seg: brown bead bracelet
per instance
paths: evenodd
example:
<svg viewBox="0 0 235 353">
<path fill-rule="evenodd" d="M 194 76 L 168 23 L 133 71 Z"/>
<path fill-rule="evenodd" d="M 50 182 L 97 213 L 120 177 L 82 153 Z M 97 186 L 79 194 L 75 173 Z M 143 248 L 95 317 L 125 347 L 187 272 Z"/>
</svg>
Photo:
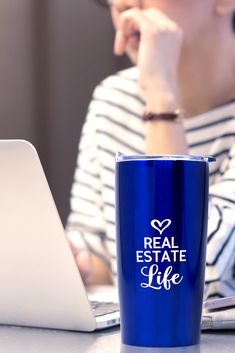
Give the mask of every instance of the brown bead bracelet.
<svg viewBox="0 0 235 353">
<path fill-rule="evenodd" d="M 169 121 L 178 122 L 182 120 L 182 111 L 179 109 L 177 109 L 177 110 L 173 112 L 157 113 L 153 113 L 149 112 L 144 114 L 143 119 L 145 121 Z"/>
</svg>

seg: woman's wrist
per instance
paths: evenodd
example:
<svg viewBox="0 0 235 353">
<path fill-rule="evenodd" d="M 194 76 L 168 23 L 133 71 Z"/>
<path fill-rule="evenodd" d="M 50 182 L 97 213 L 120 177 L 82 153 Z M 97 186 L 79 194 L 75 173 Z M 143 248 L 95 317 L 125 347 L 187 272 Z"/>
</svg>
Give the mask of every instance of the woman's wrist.
<svg viewBox="0 0 235 353">
<path fill-rule="evenodd" d="M 146 124 L 146 154 L 188 154 L 188 150 L 183 123 L 184 113 L 181 107 L 179 95 L 176 89 L 174 90 L 159 87 L 151 90 L 151 94 L 146 96 L 145 122 Z M 156 94 L 153 94 L 155 90 Z"/>
<path fill-rule="evenodd" d="M 178 109 L 173 112 L 169 112 L 157 113 L 148 112 L 144 113 L 143 119 L 146 123 L 149 122 L 159 121 L 170 122 L 178 122 L 176 123 L 182 122 L 183 116 L 184 118 L 184 114 L 183 110 L 179 109 Z"/>
<path fill-rule="evenodd" d="M 184 128 L 183 122 L 167 121 L 162 121 L 150 121 L 146 122 L 146 154 L 154 155 L 157 154 L 188 154 L 188 148 Z"/>
<path fill-rule="evenodd" d="M 144 94 L 146 102 L 146 110 L 147 112 L 156 113 L 164 113 L 173 112 L 180 108 L 180 103 L 179 94 L 177 89 L 168 88 L 160 86 L 152 86 L 152 88 L 149 87 L 144 90 Z"/>
</svg>

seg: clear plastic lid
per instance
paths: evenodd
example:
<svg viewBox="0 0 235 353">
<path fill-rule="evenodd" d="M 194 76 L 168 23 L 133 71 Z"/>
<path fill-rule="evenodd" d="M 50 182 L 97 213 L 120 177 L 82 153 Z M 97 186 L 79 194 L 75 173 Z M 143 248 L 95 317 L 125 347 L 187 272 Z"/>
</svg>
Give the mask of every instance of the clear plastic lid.
<svg viewBox="0 0 235 353">
<path fill-rule="evenodd" d="M 211 162 L 215 162 L 216 158 L 212 156 L 202 156 L 182 155 L 135 155 L 127 156 L 120 152 L 116 152 L 116 162 L 120 162 L 138 160 L 170 160 L 174 161 L 179 160 L 193 161 L 206 162 L 210 163 Z"/>
</svg>

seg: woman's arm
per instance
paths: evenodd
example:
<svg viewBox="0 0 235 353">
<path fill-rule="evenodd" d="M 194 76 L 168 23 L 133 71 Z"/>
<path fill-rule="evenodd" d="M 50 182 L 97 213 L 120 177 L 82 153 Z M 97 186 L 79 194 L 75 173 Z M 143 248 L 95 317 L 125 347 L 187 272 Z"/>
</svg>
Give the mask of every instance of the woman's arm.
<svg viewBox="0 0 235 353">
<path fill-rule="evenodd" d="M 178 78 L 178 66 L 182 43 L 183 34 L 180 28 L 173 22 L 157 9 L 140 10 L 136 8 L 127 11 L 121 15 L 116 36 L 114 50 L 117 55 L 123 54 L 128 48 L 128 40 L 135 32 L 140 32 L 140 38 L 138 54 L 136 61 L 140 74 L 139 79 L 139 83 L 146 100 L 146 111 L 153 113 L 168 113 L 173 112 L 180 107 L 179 87 Z M 188 154 L 188 149 L 183 124 L 179 122 L 160 120 L 162 121 L 152 121 L 146 122 L 147 127 L 146 132 L 146 154 Z"/>
<path fill-rule="evenodd" d="M 152 155 L 163 154 L 181 154 L 185 155 L 188 154 L 188 149 L 185 134 L 184 128 L 182 122 L 166 121 L 150 121 L 145 123 L 147 124 L 146 131 L 146 154 Z"/>
<path fill-rule="evenodd" d="M 73 252 L 76 261 L 82 277 L 86 284 L 95 283 L 110 283 L 111 279 L 109 271 L 110 265 L 110 260 L 104 245 L 103 239 L 106 235 L 102 210 L 102 200 L 99 161 L 96 140 L 96 131 L 95 131 L 96 117 L 91 108 L 92 104 L 91 102 L 89 109 L 83 128 L 79 145 L 79 149 L 77 161 L 71 193 L 70 204 L 70 212 L 67 223 L 67 237 Z"/>
</svg>

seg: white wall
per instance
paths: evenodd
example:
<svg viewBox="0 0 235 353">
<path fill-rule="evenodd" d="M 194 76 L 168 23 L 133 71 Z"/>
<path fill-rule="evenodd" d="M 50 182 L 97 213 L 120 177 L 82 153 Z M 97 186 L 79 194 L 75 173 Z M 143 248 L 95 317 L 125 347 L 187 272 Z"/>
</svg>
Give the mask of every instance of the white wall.
<svg viewBox="0 0 235 353">
<path fill-rule="evenodd" d="M 48 30 L 49 36 L 49 83 L 50 91 L 49 95 L 50 139 L 50 176 L 53 181 L 54 190 L 58 191 L 55 196 L 61 209 L 63 208 L 65 216 L 68 212 L 68 202 L 77 152 L 77 145 L 82 124 L 84 120 L 88 103 L 95 85 L 107 75 L 121 68 L 123 62 L 112 55 L 113 41 L 113 29 L 108 11 L 97 7 L 92 0 L 51 0 L 48 7 L 49 19 L 49 26 Z"/>
<path fill-rule="evenodd" d="M 25 138 L 35 141 L 35 118 L 36 120 L 35 110 L 34 72 L 33 53 L 32 49 L 33 45 L 33 25 L 32 21 L 33 15 L 33 0 L 1 0 L 0 3 L 0 138 Z"/>
<path fill-rule="evenodd" d="M 97 7 L 92 0 L 0 0 L 0 138 L 26 138 L 35 144 L 38 150 L 60 213 L 65 222 L 69 209 L 69 199 L 70 191 L 77 152 L 77 146 L 88 103 L 95 84 L 110 73 L 120 69 L 122 62 L 112 55 L 113 37 L 113 31 L 108 12 Z"/>
</svg>

